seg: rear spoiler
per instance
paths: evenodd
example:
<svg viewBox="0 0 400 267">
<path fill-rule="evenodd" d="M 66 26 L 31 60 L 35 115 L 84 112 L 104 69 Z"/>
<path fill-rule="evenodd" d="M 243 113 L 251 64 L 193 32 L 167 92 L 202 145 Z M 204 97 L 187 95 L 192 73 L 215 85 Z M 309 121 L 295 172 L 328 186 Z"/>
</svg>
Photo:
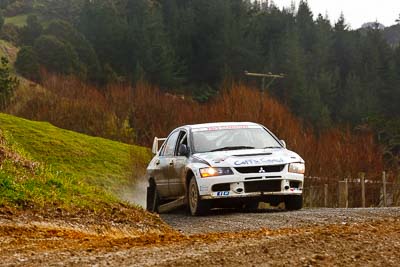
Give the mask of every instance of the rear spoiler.
<svg viewBox="0 0 400 267">
<path fill-rule="evenodd" d="M 167 138 L 161 138 L 155 137 L 153 142 L 152 151 L 153 154 L 157 154 L 159 150 L 159 149 Z M 162 141 L 161 146 L 159 146 L 159 142 Z"/>
</svg>

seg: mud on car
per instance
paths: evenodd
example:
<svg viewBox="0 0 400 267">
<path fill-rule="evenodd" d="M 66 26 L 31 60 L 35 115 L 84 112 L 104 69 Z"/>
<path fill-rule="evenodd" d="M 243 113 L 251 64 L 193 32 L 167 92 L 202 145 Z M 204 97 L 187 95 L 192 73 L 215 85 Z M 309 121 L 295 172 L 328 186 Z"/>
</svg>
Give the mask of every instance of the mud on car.
<svg viewBox="0 0 400 267">
<path fill-rule="evenodd" d="M 275 206 L 284 201 L 286 210 L 297 210 L 302 208 L 303 202 L 302 196 L 305 167 L 304 160 L 297 154 L 287 149 L 284 141 L 277 138 L 270 130 L 259 124 L 247 122 L 213 123 L 182 126 L 172 131 L 167 138 L 155 138 L 153 146 L 154 157 L 149 164 L 147 170 L 148 185 L 147 190 L 147 210 L 154 212 L 161 212 L 175 206 L 186 205 L 192 215 L 203 215 L 213 208 L 228 208 L 256 209 L 261 201 Z M 157 146 L 162 142 L 161 148 Z"/>
</svg>

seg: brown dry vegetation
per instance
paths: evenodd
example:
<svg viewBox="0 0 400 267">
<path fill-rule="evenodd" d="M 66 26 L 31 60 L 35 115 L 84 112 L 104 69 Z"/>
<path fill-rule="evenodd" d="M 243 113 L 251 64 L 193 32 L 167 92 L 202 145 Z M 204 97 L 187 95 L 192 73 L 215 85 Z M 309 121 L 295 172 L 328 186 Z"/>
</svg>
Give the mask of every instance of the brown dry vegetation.
<svg viewBox="0 0 400 267">
<path fill-rule="evenodd" d="M 348 127 L 334 128 L 317 134 L 297 117 L 285 106 L 267 94 L 262 97 L 257 89 L 238 84 L 226 86 L 214 100 L 205 104 L 200 104 L 190 99 L 164 93 L 155 87 L 141 82 L 134 87 L 120 84 L 101 89 L 83 83 L 72 77 L 62 77 L 46 74 L 43 79 L 43 87 L 35 85 L 26 86 L 17 91 L 13 104 L 8 109 L 9 113 L 31 119 L 48 121 L 59 127 L 89 134 L 126 142 L 149 146 L 154 136 L 165 136 L 174 128 L 180 125 L 216 121 L 253 121 L 265 125 L 281 138 L 286 140 L 290 149 L 299 153 L 306 161 L 309 176 L 328 177 L 332 180 L 342 179 L 346 177 L 356 177 L 359 172 L 366 172 L 370 180 L 378 176 L 383 169 L 382 152 L 374 140 L 372 133 L 366 130 L 353 133 Z"/>
</svg>

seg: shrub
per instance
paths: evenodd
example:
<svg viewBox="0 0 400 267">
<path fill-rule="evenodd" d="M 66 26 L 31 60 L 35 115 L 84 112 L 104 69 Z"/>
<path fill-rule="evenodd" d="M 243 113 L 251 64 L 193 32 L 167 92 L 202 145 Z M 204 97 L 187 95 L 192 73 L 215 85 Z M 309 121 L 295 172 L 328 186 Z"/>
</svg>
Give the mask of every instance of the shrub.
<svg viewBox="0 0 400 267">
<path fill-rule="evenodd" d="M 15 45 L 19 44 L 20 40 L 19 39 L 19 28 L 16 26 L 12 24 L 5 24 L 2 28 L 0 34 L 0 38 L 9 42 Z"/>
<path fill-rule="evenodd" d="M 27 25 L 22 28 L 20 32 L 20 40 L 22 44 L 23 45 L 32 46 L 37 38 L 42 34 L 43 30 L 43 28 L 38 19 L 35 15 L 29 15 L 27 19 Z"/>
<path fill-rule="evenodd" d="M 375 143 L 372 132 L 366 131 L 355 134 L 346 126 L 330 129 L 316 135 L 311 127 L 305 125 L 301 120 L 291 113 L 287 107 L 268 95 L 261 96 L 258 90 L 241 85 L 231 85 L 221 90 L 214 100 L 201 104 L 187 97 L 165 93 L 153 86 L 142 82 L 133 87 L 121 84 L 115 84 L 101 90 L 81 82 L 75 78 L 44 74 L 43 79 L 43 84 L 46 89 L 41 91 L 29 90 L 18 95 L 19 105 L 14 105 L 9 111 L 17 115 L 31 119 L 48 121 L 60 127 L 107 138 L 131 143 L 135 141 L 139 145 L 151 146 L 154 136 L 164 137 L 174 128 L 182 125 L 214 121 L 254 121 L 265 125 L 281 138 L 286 140 L 289 148 L 297 152 L 305 159 L 307 166 L 307 175 L 312 176 L 326 177 L 333 180 L 354 177 L 361 171 L 367 172 L 371 177 L 375 176 L 383 170 L 382 152 L 380 147 Z"/>
<path fill-rule="evenodd" d="M 39 72 L 39 67 L 38 58 L 36 53 L 33 49 L 32 47 L 22 47 L 19 52 L 18 51 L 17 58 L 15 64 L 16 69 L 18 73 L 28 79 L 35 81 L 39 81 L 40 77 Z"/>
<path fill-rule="evenodd" d="M 78 56 L 76 52 L 70 45 L 63 42 L 59 40 L 53 36 L 43 35 L 37 39 L 34 44 L 34 50 L 38 57 L 40 65 L 41 65 L 48 70 L 60 74 L 71 74 L 75 73 L 79 75 L 80 71 Z"/>
</svg>

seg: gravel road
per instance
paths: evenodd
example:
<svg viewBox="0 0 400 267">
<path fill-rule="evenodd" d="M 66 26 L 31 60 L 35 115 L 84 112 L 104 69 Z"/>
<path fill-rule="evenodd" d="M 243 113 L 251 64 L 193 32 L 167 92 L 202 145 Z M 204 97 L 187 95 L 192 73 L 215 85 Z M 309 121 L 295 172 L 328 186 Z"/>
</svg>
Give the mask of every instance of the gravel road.
<svg viewBox="0 0 400 267">
<path fill-rule="evenodd" d="M 22 240 L 17 237 L 4 238 L 0 251 L 0 265 L 11 266 L 163 266 L 283 266 L 291 265 L 312 266 L 399 266 L 400 250 L 400 208 L 384 208 L 376 209 L 369 208 L 365 209 L 306 209 L 295 212 L 284 212 L 280 211 L 251 213 L 237 213 L 229 211 L 216 211 L 205 217 L 190 217 L 180 212 L 160 215 L 164 220 L 175 228 L 181 231 L 182 235 L 166 239 L 163 237 L 155 242 L 132 242 L 131 238 L 122 237 L 97 237 L 74 234 L 73 239 L 62 236 L 54 237 L 42 236 L 39 240 L 28 238 Z"/>
<path fill-rule="evenodd" d="M 305 209 L 293 212 L 279 211 L 280 210 L 245 213 L 240 213 L 227 210 L 221 210 L 213 211 L 210 216 L 202 217 L 192 217 L 183 212 L 179 212 L 161 215 L 162 219 L 176 229 L 186 234 L 196 234 L 218 232 L 233 232 L 249 230 L 257 230 L 261 228 L 277 229 L 284 228 L 293 228 L 309 226 L 349 223 L 358 223 L 386 217 L 387 216 L 400 218 L 400 209 L 396 208 L 369 208 L 365 209 Z"/>
</svg>

